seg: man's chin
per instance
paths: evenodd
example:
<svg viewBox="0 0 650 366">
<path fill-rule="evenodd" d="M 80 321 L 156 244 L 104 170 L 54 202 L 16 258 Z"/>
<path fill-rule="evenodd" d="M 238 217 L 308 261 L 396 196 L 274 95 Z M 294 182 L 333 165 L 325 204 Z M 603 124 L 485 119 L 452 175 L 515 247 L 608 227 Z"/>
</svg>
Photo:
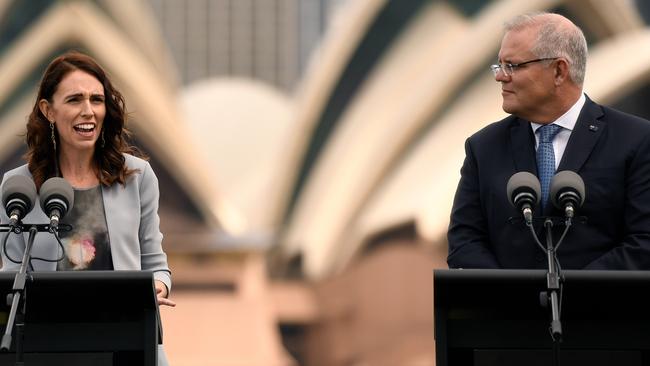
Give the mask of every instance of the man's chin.
<svg viewBox="0 0 650 366">
<path fill-rule="evenodd" d="M 509 114 L 516 114 L 516 110 L 517 110 L 515 107 L 508 103 L 504 102 L 502 105 L 502 109 L 505 110 L 503 111 Z"/>
</svg>

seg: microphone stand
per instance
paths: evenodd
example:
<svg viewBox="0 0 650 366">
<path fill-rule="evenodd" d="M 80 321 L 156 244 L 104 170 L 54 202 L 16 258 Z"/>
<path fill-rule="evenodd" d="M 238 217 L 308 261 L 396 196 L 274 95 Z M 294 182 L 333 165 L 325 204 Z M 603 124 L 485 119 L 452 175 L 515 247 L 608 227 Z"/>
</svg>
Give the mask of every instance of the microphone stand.
<svg viewBox="0 0 650 366">
<path fill-rule="evenodd" d="M 562 327 L 560 319 L 560 314 L 558 296 L 558 292 L 560 289 L 560 276 L 557 269 L 556 247 L 553 245 L 552 234 L 553 221 L 548 218 L 544 222 L 544 226 L 546 229 L 546 248 L 548 265 L 547 280 L 547 294 L 551 307 L 551 320 L 550 331 L 554 346 L 554 354 L 555 364 L 559 366 L 559 344 L 562 338 Z"/>
<path fill-rule="evenodd" d="M 27 267 L 36 234 L 39 230 L 33 225 L 29 227 L 29 236 L 26 248 L 24 252 L 23 257 L 19 271 L 16 273 L 12 289 L 13 293 L 7 297 L 7 302 L 11 297 L 11 307 L 5 331 L 0 344 L 0 350 L 7 351 L 10 349 L 12 341 L 12 332 L 15 322 L 16 330 L 16 365 L 24 365 L 23 356 L 24 321 L 26 301 L 25 291 L 25 287 L 27 275 Z M 17 312 L 20 305 L 21 297 L 23 301 L 20 313 Z"/>
<path fill-rule="evenodd" d="M 563 223 L 556 217 L 542 217 L 538 219 L 544 219 L 543 224 L 546 231 L 546 246 L 542 245 L 538 237 L 533 224 L 534 219 L 530 221 L 526 220 L 526 226 L 528 227 L 535 242 L 547 255 L 548 269 L 546 278 L 547 280 L 547 290 L 540 293 L 540 302 L 543 307 L 551 306 L 551 323 L 549 328 L 553 342 L 554 365 L 560 365 L 559 357 L 560 345 L 562 338 L 562 327 L 560 319 L 560 306 L 557 292 L 561 292 L 561 277 L 559 265 L 557 259 L 557 250 L 562 242 L 569 228 L 572 224 L 572 214 L 571 217 L 566 217 Z M 565 225 L 565 229 L 557 244 L 553 245 L 552 229 L 555 224 L 560 225 Z M 583 217 L 582 220 L 587 221 Z"/>
<path fill-rule="evenodd" d="M 29 235 L 27 243 L 19 269 L 15 276 L 12 288 L 12 293 L 7 295 L 7 304 L 11 303 L 11 307 L 6 326 L 5 331 L 0 342 L 0 351 L 5 352 L 10 350 L 12 342 L 12 332 L 15 324 L 16 332 L 15 350 L 16 352 L 16 365 L 20 366 L 24 366 L 24 354 L 23 347 L 26 305 L 26 283 L 28 276 L 28 266 L 30 261 L 32 248 L 34 243 L 35 237 L 38 232 L 47 232 L 54 233 L 60 229 L 67 232 L 72 228 L 68 225 L 62 225 L 57 228 L 52 227 L 48 224 L 18 225 L 10 225 L 2 224 L 0 227 L 0 232 L 7 232 L 7 236 L 12 232 L 18 235 L 25 231 L 29 231 Z M 6 237 L 3 245 L 6 245 Z"/>
</svg>

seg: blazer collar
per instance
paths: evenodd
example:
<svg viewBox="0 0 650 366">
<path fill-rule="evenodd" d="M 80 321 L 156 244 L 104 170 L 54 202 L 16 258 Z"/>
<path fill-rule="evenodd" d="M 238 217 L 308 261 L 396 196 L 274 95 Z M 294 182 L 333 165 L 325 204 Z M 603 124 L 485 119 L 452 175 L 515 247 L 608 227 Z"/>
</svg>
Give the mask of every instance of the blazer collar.
<svg viewBox="0 0 650 366">
<path fill-rule="evenodd" d="M 571 134 L 562 158 L 558 167 L 558 171 L 567 170 L 578 172 L 584 164 L 605 128 L 605 124 L 601 119 L 603 115 L 602 108 L 587 97 L 585 104 L 579 116 L 574 129 Z"/>
</svg>

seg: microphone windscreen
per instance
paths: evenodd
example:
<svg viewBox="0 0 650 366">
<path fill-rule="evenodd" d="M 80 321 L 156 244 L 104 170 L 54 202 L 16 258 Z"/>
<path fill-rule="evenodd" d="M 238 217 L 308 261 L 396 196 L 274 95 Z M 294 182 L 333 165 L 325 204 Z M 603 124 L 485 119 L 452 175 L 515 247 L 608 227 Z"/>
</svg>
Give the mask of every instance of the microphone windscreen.
<svg viewBox="0 0 650 366">
<path fill-rule="evenodd" d="M 37 195 L 35 185 L 32 179 L 23 175 L 13 175 L 6 179 L 2 188 L 2 202 L 4 207 L 6 207 L 9 200 L 17 198 L 22 199 L 27 205 L 27 213 L 31 210 L 36 200 Z"/>
<path fill-rule="evenodd" d="M 40 205 L 43 211 L 47 213 L 47 209 L 46 207 L 47 203 L 53 199 L 58 199 L 63 200 L 66 204 L 66 210 L 68 211 L 73 208 L 74 198 L 74 192 L 72 186 L 64 179 L 60 177 L 52 177 L 44 182 L 40 189 Z"/>
<path fill-rule="evenodd" d="M 555 207 L 562 208 L 558 199 L 561 193 L 571 191 L 577 194 L 579 202 L 576 203 L 579 208 L 584 203 L 585 197 L 585 188 L 583 179 L 576 173 L 568 170 L 564 170 L 554 175 L 550 184 L 550 197 Z"/>
<path fill-rule="evenodd" d="M 539 181 L 537 177 L 531 173 L 522 171 L 514 174 L 510 178 L 507 183 L 507 191 L 508 199 L 511 204 L 515 205 L 515 196 L 523 191 L 527 191 L 534 194 L 535 200 L 535 204 L 539 203 L 541 195 L 541 186 Z"/>
</svg>

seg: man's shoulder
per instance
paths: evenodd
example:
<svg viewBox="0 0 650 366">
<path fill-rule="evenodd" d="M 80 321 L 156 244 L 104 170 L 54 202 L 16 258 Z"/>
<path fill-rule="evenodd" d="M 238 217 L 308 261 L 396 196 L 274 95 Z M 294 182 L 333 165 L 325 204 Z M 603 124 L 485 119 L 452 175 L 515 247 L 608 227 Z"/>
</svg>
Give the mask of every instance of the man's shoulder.
<svg viewBox="0 0 650 366">
<path fill-rule="evenodd" d="M 599 120 L 607 124 L 612 123 L 616 125 L 612 125 L 617 129 L 624 129 L 631 128 L 639 132 L 650 131 L 650 121 L 642 117 L 628 113 L 618 109 L 600 104 L 587 97 L 585 105 L 581 114 L 581 119 L 594 119 Z"/>
<path fill-rule="evenodd" d="M 602 108 L 603 114 L 603 121 L 615 123 L 615 128 L 623 128 L 628 127 L 640 132 L 642 131 L 646 131 L 650 132 L 650 121 L 640 116 L 635 115 L 610 107 L 598 105 Z"/>
<path fill-rule="evenodd" d="M 478 140 L 498 138 L 506 136 L 509 134 L 510 129 L 515 126 L 520 126 L 526 123 L 514 115 L 509 115 L 501 120 L 494 122 L 490 123 L 478 131 L 473 134 L 469 139 L 472 140 Z"/>
</svg>

